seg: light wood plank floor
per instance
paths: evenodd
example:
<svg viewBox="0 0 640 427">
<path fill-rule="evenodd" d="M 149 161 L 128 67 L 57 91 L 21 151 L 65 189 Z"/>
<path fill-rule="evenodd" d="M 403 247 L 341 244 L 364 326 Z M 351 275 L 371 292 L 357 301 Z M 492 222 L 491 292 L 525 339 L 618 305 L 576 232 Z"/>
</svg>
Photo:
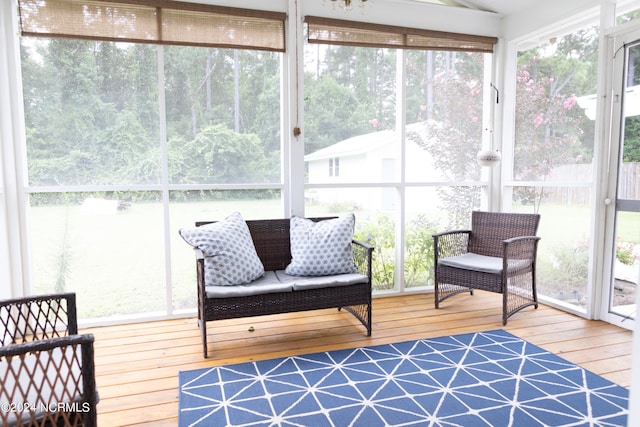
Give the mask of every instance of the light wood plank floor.
<svg viewBox="0 0 640 427">
<path fill-rule="evenodd" d="M 95 335 L 96 367 L 97 383 L 101 400 L 98 406 L 98 421 L 100 426 L 172 426 L 177 425 L 179 371 L 290 355 L 462 333 L 501 329 L 501 295 L 477 292 L 474 296 L 462 295 L 445 302 L 440 310 L 434 310 L 433 294 L 419 294 L 373 299 L 373 337 L 367 337 L 363 326 L 348 313 L 335 310 L 324 310 L 212 322 L 208 322 L 209 359 L 203 359 L 197 320 L 192 318 L 83 329 Z M 632 332 L 603 322 L 586 320 L 541 304 L 538 310 L 528 308 L 512 317 L 504 329 L 518 336 L 626 387 L 630 387 Z"/>
</svg>

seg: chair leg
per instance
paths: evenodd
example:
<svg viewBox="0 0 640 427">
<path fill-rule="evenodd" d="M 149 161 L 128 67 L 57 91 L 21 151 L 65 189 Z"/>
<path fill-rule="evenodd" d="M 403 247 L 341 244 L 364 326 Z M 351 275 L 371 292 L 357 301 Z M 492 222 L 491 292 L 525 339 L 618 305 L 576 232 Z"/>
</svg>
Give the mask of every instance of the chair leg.
<svg viewBox="0 0 640 427">
<path fill-rule="evenodd" d="M 508 281 L 507 283 L 503 285 L 503 290 L 502 294 L 503 298 L 503 304 L 502 311 L 503 313 L 502 318 L 503 316 L 502 322 L 503 326 L 507 326 L 508 312 L 507 314 L 508 306 Z"/>
<path fill-rule="evenodd" d="M 538 307 L 538 301 L 536 283 L 536 272 L 535 263 L 534 263 L 531 274 L 532 285 L 532 289 L 533 301 L 535 302 L 534 307 L 536 310 Z"/>
<path fill-rule="evenodd" d="M 503 288 L 503 326 L 506 326 L 508 317 L 509 317 L 526 308 L 532 306 L 537 309 L 539 305 L 535 283 L 535 272 L 531 272 L 531 294 L 528 293 L 515 302 L 512 299 L 511 304 L 509 304 L 510 286 L 511 280 L 516 280 L 518 277 L 511 277 L 507 279 Z M 520 295 L 517 290 L 514 295 Z"/>
<path fill-rule="evenodd" d="M 199 290 L 203 288 L 199 288 L 198 293 L 198 321 L 201 332 L 202 343 L 203 347 L 203 354 L 204 358 L 208 358 L 207 339 L 206 319 L 205 314 L 206 310 L 204 304 L 204 300 L 205 296 Z"/>
<path fill-rule="evenodd" d="M 450 290 L 446 293 L 444 297 L 441 297 L 441 292 L 437 278 L 434 285 L 434 296 L 435 308 L 438 309 L 441 302 L 451 297 L 468 291 L 471 296 L 475 295 L 474 294 L 474 288 L 467 288 L 463 286 L 454 286 L 458 289 Z"/>
</svg>

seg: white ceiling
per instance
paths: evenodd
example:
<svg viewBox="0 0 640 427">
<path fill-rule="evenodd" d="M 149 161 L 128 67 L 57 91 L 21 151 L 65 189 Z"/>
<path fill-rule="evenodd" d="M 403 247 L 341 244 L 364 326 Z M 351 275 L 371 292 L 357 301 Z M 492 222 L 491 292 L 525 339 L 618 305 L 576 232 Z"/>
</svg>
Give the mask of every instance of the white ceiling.
<svg viewBox="0 0 640 427">
<path fill-rule="evenodd" d="M 536 0 L 411 0 L 414 1 L 424 3 L 429 3 L 455 7 L 459 7 L 496 13 L 502 16 L 510 15 L 533 7 L 539 2 Z"/>
</svg>

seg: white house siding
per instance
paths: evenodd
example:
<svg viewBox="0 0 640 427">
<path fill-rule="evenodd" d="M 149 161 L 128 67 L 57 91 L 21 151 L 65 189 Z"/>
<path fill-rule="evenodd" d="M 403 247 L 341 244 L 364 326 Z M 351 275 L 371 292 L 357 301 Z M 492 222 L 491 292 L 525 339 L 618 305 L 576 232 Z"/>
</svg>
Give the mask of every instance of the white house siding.
<svg viewBox="0 0 640 427">
<path fill-rule="evenodd" d="M 386 183 L 399 183 L 401 178 L 399 174 L 400 168 L 401 147 L 399 135 L 391 131 L 380 131 L 354 137 L 337 143 L 306 156 L 308 167 L 308 182 L 314 184 Z M 395 188 L 385 187 L 354 192 L 351 188 L 316 188 L 307 192 L 307 197 L 321 203 L 352 203 L 354 207 L 372 210 L 395 210 Z M 433 161 L 429 153 L 410 140 L 406 141 L 405 182 L 430 182 L 442 180 L 442 176 L 433 166 Z M 329 176 L 329 160 L 339 158 L 339 176 Z M 407 200 L 407 204 L 413 209 L 419 210 L 429 202 L 424 197 L 417 200 Z M 422 123 L 408 125 L 408 131 L 420 131 L 424 135 Z"/>
</svg>

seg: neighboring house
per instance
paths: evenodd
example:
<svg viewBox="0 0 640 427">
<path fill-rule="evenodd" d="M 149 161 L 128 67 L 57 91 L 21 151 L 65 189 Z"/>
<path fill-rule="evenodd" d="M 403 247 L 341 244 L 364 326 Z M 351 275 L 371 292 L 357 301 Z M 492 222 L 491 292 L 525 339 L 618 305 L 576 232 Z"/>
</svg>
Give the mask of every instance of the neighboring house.
<svg viewBox="0 0 640 427">
<path fill-rule="evenodd" d="M 625 117 L 630 117 L 640 115 L 640 85 L 627 87 L 624 97 Z M 579 106 L 585 110 L 585 114 L 590 120 L 595 120 L 596 116 L 596 105 L 597 93 L 576 98 Z"/>
<path fill-rule="evenodd" d="M 343 184 L 369 182 L 374 183 L 394 183 L 400 180 L 399 160 L 401 153 L 401 134 L 393 130 L 382 130 L 349 138 L 305 156 L 305 161 L 308 167 L 308 184 Z M 353 203 L 355 209 L 364 208 L 378 210 L 394 209 L 395 199 L 395 187 L 365 189 L 360 193 L 357 201 L 353 201 L 353 191 L 341 188 L 313 189 L 308 192 L 308 196 L 321 203 Z M 428 152 L 415 143 L 411 137 L 406 138 L 406 157 L 405 182 L 416 182 L 438 181 L 442 179 L 441 174 L 434 168 L 432 159 Z M 406 126 L 407 135 L 418 134 L 422 138 L 426 138 L 426 130 L 423 123 L 415 123 Z"/>
</svg>

